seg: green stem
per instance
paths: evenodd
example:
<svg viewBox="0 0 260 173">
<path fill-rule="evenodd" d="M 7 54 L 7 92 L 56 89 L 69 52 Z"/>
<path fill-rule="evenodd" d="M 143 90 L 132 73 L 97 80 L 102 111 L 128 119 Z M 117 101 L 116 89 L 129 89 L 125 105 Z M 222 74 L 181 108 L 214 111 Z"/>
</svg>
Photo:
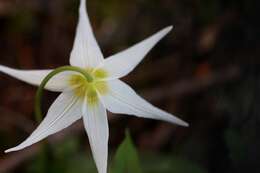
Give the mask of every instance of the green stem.
<svg viewBox="0 0 260 173">
<path fill-rule="evenodd" d="M 85 70 L 78 67 L 70 66 L 64 66 L 56 69 L 51 72 L 44 78 L 39 87 L 36 94 L 35 107 L 35 111 L 36 119 L 38 123 L 41 121 L 43 116 L 42 117 L 41 104 L 41 100 L 43 93 L 43 91 L 46 85 L 52 77 L 53 77 L 59 73 L 66 71 L 72 71 L 80 73 L 85 77 L 88 82 L 92 82 L 93 81 L 93 77 Z"/>
</svg>

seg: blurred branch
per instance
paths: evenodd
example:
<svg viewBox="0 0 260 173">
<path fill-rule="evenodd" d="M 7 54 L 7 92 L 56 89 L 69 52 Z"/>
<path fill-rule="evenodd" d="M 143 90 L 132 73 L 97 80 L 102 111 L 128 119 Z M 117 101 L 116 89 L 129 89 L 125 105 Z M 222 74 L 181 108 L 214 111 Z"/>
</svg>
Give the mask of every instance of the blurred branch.
<svg viewBox="0 0 260 173">
<path fill-rule="evenodd" d="M 196 77 L 188 79 L 184 79 L 177 83 L 169 86 L 164 86 L 152 89 L 146 90 L 142 93 L 145 97 L 154 102 L 160 101 L 163 99 L 169 99 L 173 98 L 175 99 L 182 98 L 189 95 L 195 94 L 217 84 L 221 84 L 229 82 L 234 80 L 240 77 L 240 70 L 237 66 L 233 66 L 218 71 L 213 73 L 208 73 L 204 76 Z M 142 148 L 147 150 L 157 150 L 167 143 L 172 135 L 176 129 L 176 126 L 171 126 L 173 125 L 165 123 L 161 123 L 153 130 L 142 134 L 139 138 L 139 143 Z"/>
<path fill-rule="evenodd" d="M 25 117 L 24 115 L 10 110 L 2 107 L 0 107 L 0 111 L 2 115 L 0 124 L 1 124 L 0 128 L 4 129 L 9 128 L 11 128 L 13 126 L 17 127 L 28 133 L 32 131 L 34 126 L 33 127 L 33 122 L 26 118 Z"/>
<path fill-rule="evenodd" d="M 154 101 L 158 101 L 163 99 L 172 98 L 181 98 L 185 96 L 200 92 L 201 91 L 206 88 L 213 86 L 217 84 L 220 84 L 235 80 L 236 79 L 240 77 L 240 73 L 241 73 L 239 68 L 235 66 L 232 66 L 225 69 L 220 70 L 216 72 L 210 73 L 200 77 L 196 77 L 188 79 L 184 79 L 180 81 L 175 84 L 162 86 L 155 88 L 143 91 L 143 95 L 150 100 Z"/>
</svg>

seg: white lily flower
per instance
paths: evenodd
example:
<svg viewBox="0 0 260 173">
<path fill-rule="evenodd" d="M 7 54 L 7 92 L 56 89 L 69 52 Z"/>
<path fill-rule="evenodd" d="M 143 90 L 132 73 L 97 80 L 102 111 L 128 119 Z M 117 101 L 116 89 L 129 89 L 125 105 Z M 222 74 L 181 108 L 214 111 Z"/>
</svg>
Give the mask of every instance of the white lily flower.
<svg viewBox="0 0 260 173">
<path fill-rule="evenodd" d="M 158 32 L 150 37 L 126 50 L 105 59 L 98 45 L 93 33 L 86 10 L 86 0 L 81 0 L 79 11 L 79 21 L 73 48 L 70 59 L 70 65 L 82 68 L 91 75 L 94 80 L 90 83 L 80 74 L 73 72 L 64 72 L 52 78 L 50 81 L 45 88 L 51 91 L 63 92 L 52 105 L 44 119 L 34 132 L 23 142 L 19 145 L 6 151 L 11 152 L 23 149 L 69 126 L 76 121 L 83 118 L 85 128 L 87 132 L 95 162 L 99 173 L 107 173 L 108 144 L 109 130 L 106 109 L 112 113 L 133 115 L 139 117 L 149 118 L 158 120 L 162 120 L 184 126 L 188 126 L 187 123 L 176 117 L 171 114 L 157 108 L 152 105 L 139 96 L 131 87 L 119 79 L 133 70 L 145 56 L 166 34 L 172 30 L 172 26 L 166 28 Z M 16 70 L 0 65 L 0 71 L 30 84 L 39 85 L 42 81 L 52 70 Z"/>
</svg>

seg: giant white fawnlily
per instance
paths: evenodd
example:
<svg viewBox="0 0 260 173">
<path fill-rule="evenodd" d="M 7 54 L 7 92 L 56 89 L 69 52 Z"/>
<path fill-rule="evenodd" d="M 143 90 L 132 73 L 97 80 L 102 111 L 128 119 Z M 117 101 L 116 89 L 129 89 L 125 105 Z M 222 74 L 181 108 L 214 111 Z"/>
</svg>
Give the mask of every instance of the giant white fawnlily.
<svg viewBox="0 0 260 173">
<path fill-rule="evenodd" d="M 106 109 L 112 113 L 134 115 L 134 116 L 166 121 L 183 126 L 188 126 L 187 123 L 169 113 L 155 107 L 136 94 L 132 88 L 119 79 L 133 70 L 145 56 L 166 34 L 172 30 L 172 26 L 163 29 L 150 37 L 126 50 L 104 59 L 103 55 L 94 36 L 87 14 L 86 7 L 86 0 L 81 0 L 79 11 L 79 20 L 75 39 L 70 58 L 70 66 L 59 71 L 66 71 L 58 74 L 57 69 L 55 75 L 50 75 L 54 70 L 18 70 L 0 65 L 0 71 L 30 84 L 37 85 L 41 85 L 43 81 L 49 74 L 49 81 L 44 88 L 48 90 L 62 93 L 51 106 L 46 116 L 41 123 L 31 135 L 23 142 L 19 145 L 6 151 L 11 152 L 23 149 L 69 126 L 76 121 L 83 118 L 84 126 L 86 130 L 96 165 L 99 173 L 107 173 L 107 168 L 108 146 L 109 129 Z"/>
</svg>

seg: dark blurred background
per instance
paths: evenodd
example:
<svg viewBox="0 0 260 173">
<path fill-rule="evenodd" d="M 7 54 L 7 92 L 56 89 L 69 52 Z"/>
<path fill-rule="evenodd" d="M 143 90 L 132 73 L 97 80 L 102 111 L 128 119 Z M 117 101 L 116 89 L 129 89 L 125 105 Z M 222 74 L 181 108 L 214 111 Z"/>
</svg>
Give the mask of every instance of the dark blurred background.
<svg viewBox="0 0 260 173">
<path fill-rule="evenodd" d="M 137 69 L 124 79 L 149 101 L 163 109 L 175 114 L 190 123 L 190 128 L 185 128 L 158 121 L 122 116 L 109 115 L 110 119 L 110 158 L 123 139 L 125 129 L 129 128 L 140 154 L 142 166 L 145 173 L 259 173 L 260 150 L 259 152 L 260 140 L 258 133 L 260 126 L 260 84 L 259 47 L 260 27 L 258 14 L 260 3 L 256 0 L 112 0 L 108 1 L 94 0 L 87 0 L 90 19 L 98 41 L 106 57 L 130 46 L 140 41 L 166 26 L 174 25 L 173 31 L 155 47 Z M 40 69 L 53 68 L 68 64 L 77 22 L 79 0 L 0 0 L 0 64 L 21 69 Z M 0 73 L 0 173 L 27 173 L 42 172 L 69 173 L 96 172 L 89 148 L 88 140 L 81 121 L 69 128 L 49 138 L 52 155 L 47 166 L 39 160 L 39 143 L 23 151 L 7 154 L 3 154 L 4 150 L 14 146 L 23 141 L 33 130 L 37 125 L 34 119 L 33 106 L 36 89 Z M 44 99 L 45 112 L 58 94 L 46 92 Z"/>
</svg>

